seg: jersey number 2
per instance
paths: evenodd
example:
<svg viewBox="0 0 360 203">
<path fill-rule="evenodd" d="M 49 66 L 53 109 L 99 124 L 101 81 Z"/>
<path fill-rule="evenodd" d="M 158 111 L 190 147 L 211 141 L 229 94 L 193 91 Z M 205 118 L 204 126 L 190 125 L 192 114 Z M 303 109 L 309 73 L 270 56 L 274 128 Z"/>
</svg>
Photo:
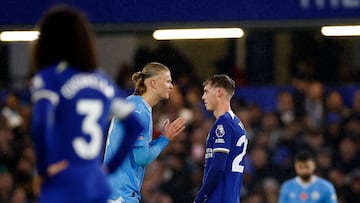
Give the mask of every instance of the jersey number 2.
<svg viewBox="0 0 360 203">
<path fill-rule="evenodd" d="M 235 172 L 243 173 L 244 171 L 244 166 L 240 164 L 244 157 L 245 156 L 248 142 L 248 141 L 245 135 L 241 136 L 237 142 L 236 146 L 239 147 L 243 146 L 243 150 L 240 154 L 235 157 L 232 163 L 232 171 Z"/>
<path fill-rule="evenodd" d="M 98 121 L 103 111 L 103 106 L 100 100 L 80 100 L 77 104 L 76 109 L 77 113 L 82 115 L 86 115 L 82 123 L 82 131 L 90 136 L 90 143 L 82 137 L 78 137 L 73 140 L 73 145 L 74 149 L 78 156 L 84 159 L 88 160 L 96 158 L 99 153 L 100 153 L 102 140 L 102 131 Z"/>
</svg>

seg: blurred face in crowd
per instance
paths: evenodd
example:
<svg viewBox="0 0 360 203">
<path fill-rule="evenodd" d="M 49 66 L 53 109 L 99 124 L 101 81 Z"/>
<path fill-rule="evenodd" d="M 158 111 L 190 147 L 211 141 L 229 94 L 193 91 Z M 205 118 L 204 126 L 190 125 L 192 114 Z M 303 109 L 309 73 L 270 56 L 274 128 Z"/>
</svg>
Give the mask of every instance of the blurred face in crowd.
<svg viewBox="0 0 360 203">
<path fill-rule="evenodd" d="M 309 182 L 311 180 L 311 176 L 312 176 L 315 170 L 315 164 L 314 160 L 307 160 L 305 161 L 296 161 L 295 164 L 295 168 L 296 174 L 300 177 L 302 181 L 307 182 Z"/>
</svg>

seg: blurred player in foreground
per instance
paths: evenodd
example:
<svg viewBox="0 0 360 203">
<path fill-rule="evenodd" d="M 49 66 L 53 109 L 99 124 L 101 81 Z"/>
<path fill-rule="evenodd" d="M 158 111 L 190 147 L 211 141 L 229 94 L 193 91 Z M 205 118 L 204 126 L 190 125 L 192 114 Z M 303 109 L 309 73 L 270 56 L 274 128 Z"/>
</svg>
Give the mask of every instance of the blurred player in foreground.
<svg viewBox="0 0 360 203">
<path fill-rule="evenodd" d="M 204 92 L 202 98 L 203 99 L 207 110 L 212 111 L 216 119 L 217 119 L 209 133 L 207 139 L 205 157 L 205 168 L 202 186 L 196 197 L 194 202 L 199 203 L 207 202 L 208 203 L 240 203 L 240 193 L 244 170 L 244 159 L 246 152 L 248 141 L 243 124 L 231 109 L 230 102 L 235 90 L 235 85 L 232 79 L 225 75 L 215 75 L 204 82 Z"/>
<path fill-rule="evenodd" d="M 109 203 L 136 203 L 140 202 L 141 196 L 140 192 L 143 181 L 146 166 L 154 160 L 168 144 L 172 140 L 184 129 L 185 120 L 180 117 L 171 122 L 167 119 L 162 129 L 162 133 L 157 139 L 152 140 L 153 129 L 152 108 L 159 102 L 164 99 L 169 99 L 170 92 L 173 87 L 171 74 L 168 68 L 162 64 L 154 62 L 147 64 L 142 70 L 133 74 L 132 78 L 135 83 L 135 90 L 134 94 L 129 96 L 128 100 L 136 103 L 135 112 L 139 114 L 141 120 L 146 128 L 142 132 L 137 135 L 137 139 L 131 151 L 128 155 L 119 169 L 108 177 L 112 186 L 113 192 L 110 197 Z M 107 163 L 109 159 L 114 156 L 113 151 L 117 146 L 119 141 L 124 140 L 124 133 L 122 133 L 122 123 L 115 118 L 112 121 L 108 136 L 105 152 L 104 162 Z"/>
<path fill-rule="evenodd" d="M 39 27 L 40 34 L 34 45 L 32 52 L 32 65 L 36 74 L 32 80 L 32 99 L 33 103 L 32 124 L 32 135 L 37 157 L 37 171 L 41 184 L 39 203 L 77 203 L 81 202 L 92 203 L 105 203 L 110 192 L 110 188 L 101 163 L 102 152 L 106 129 L 110 116 L 111 111 L 123 122 L 127 133 L 127 142 L 123 142 L 116 152 L 115 159 L 111 160 L 105 168 L 108 172 L 113 172 L 125 156 L 135 139 L 134 134 L 138 134 L 143 129 L 134 111 L 134 104 L 124 100 L 122 94 L 115 85 L 104 73 L 97 71 L 98 65 L 94 43 L 94 37 L 89 24 L 84 14 L 79 11 L 67 6 L 57 6 L 47 12 L 40 22 Z"/>
<path fill-rule="evenodd" d="M 318 176 L 314 175 L 314 173 L 316 166 L 314 158 L 312 154 L 308 151 L 301 151 L 296 155 L 295 160 L 295 171 L 297 176 L 284 182 L 281 187 L 279 201 L 279 203 L 337 203 L 337 199 L 336 192 L 333 185 L 328 181 Z"/>
</svg>

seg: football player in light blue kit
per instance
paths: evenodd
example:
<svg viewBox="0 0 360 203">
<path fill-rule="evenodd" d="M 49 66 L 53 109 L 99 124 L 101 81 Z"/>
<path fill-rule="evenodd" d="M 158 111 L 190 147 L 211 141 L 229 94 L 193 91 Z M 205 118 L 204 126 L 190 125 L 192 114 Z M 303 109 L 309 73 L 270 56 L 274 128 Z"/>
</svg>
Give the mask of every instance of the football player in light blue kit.
<svg viewBox="0 0 360 203">
<path fill-rule="evenodd" d="M 135 110 L 146 129 L 139 133 L 131 151 L 125 159 L 122 165 L 114 173 L 109 176 L 110 183 L 113 191 L 109 199 L 109 203 L 138 203 L 142 197 L 140 193 L 145 171 L 145 167 L 156 158 L 167 145 L 172 140 L 184 129 L 185 120 L 180 117 L 172 122 L 166 120 L 162 130 L 162 134 L 157 139 L 152 140 L 153 129 L 152 112 L 152 107 L 162 100 L 169 98 L 170 91 L 173 87 L 170 71 L 165 65 L 159 63 L 153 62 L 147 64 L 142 70 L 133 74 L 132 78 L 135 83 L 135 90 L 134 95 L 130 95 L 127 99 L 135 103 Z M 109 129 L 104 158 L 105 165 L 114 155 L 114 149 L 116 149 L 120 141 L 125 139 L 126 133 L 123 133 L 123 124 L 114 118 Z"/>
<path fill-rule="evenodd" d="M 244 127 L 240 120 L 231 109 L 230 102 L 235 90 L 235 84 L 232 79 L 225 75 L 215 75 L 204 82 L 204 92 L 202 98 L 203 99 L 207 110 L 212 111 L 216 119 L 217 119 L 209 133 L 207 139 L 205 157 L 205 167 L 203 181 L 202 185 L 196 197 L 194 202 L 199 203 L 239 203 L 241 186 L 244 172 L 244 162 L 248 141 Z"/>
<path fill-rule="evenodd" d="M 312 154 L 308 151 L 301 151 L 296 155 L 295 160 L 295 169 L 297 176 L 284 182 L 281 187 L 279 199 L 279 203 L 337 203 L 337 197 L 336 192 L 332 183 L 318 176 L 314 175 L 314 173 L 316 166 L 315 161 Z"/>
<path fill-rule="evenodd" d="M 32 121 L 32 136 L 36 153 L 36 167 L 41 188 L 39 198 L 39 203 L 76 203 L 80 202 L 93 203 L 105 203 L 110 192 L 110 187 L 103 169 L 109 172 L 114 171 L 128 152 L 137 134 L 143 129 L 134 111 L 134 105 L 124 99 L 125 95 L 121 93 L 114 82 L 102 72 L 97 70 L 98 66 L 93 36 L 85 15 L 78 10 L 65 6 L 60 6 L 52 9 L 44 16 L 40 23 L 40 35 L 34 45 L 31 57 L 36 73 L 32 80 L 32 100 L 33 104 Z M 127 135 L 127 142 L 123 142 L 116 150 L 116 155 L 105 168 L 101 163 L 102 152 L 106 131 L 112 111 L 122 122 Z"/>
</svg>

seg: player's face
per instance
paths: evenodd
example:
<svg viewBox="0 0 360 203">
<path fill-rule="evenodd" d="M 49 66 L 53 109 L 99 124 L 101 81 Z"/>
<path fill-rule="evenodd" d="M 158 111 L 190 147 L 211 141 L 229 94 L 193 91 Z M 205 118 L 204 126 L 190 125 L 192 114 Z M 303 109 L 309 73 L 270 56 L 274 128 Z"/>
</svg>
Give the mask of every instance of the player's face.
<svg viewBox="0 0 360 203">
<path fill-rule="evenodd" d="M 204 92 L 202 96 L 202 99 L 204 102 L 206 109 L 211 111 L 214 110 L 216 99 L 216 94 L 217 88 L 210 86 L 210 84 L 206 84 L 204 88 Z"/>
<path fill-rule="evenodd" d="M 315 162 L 313 160 L 310 160 L 306 161 L 299 161 L 295 162 L 295 170 L 297 175 L 305 182 L 309 182 L 311 179 L 311 177 L 315 170 Z"/>
<path fill-rule="evenodd" d="M 158 75 L 154 76 L 154 80 L 156 84 L 156 87 L 157 93 L 161 99 L 169 99 L 169 96 L 171 91 L 173 87 L 171 75 L 171 73 L 167 71 L 163 71 Z"/>
</svg>

